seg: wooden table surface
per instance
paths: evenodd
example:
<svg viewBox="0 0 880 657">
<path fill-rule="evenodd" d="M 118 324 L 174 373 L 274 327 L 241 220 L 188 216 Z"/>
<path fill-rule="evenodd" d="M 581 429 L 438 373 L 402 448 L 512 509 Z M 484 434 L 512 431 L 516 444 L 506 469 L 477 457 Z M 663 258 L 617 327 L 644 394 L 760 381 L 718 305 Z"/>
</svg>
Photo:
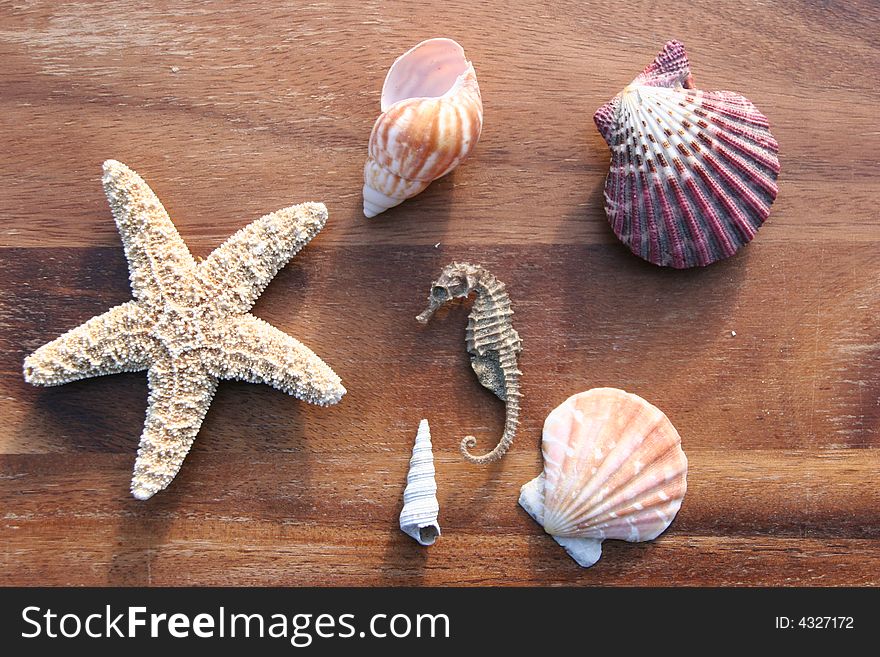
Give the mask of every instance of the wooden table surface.
<svg viewBox="0 0 880 657">
<path fill-rule="evenodd" d="M 880 585 L 880 347 L 878 261 L 880 8 L 873 2 L 690 2 L 660 7 L 654 2 L 478 3 L 450 0 L 441 8 L 377 2 L 313 3 L 2 3 L 0 17 L 0 584 L 493 585 Z M 122 249 L 100 183 L 101 161 L 118 158 L 142 174 L 163 201 L 194 254 L 204 256 L 234 231 L 266 212 L 306 200 L 324 200 L 331 211 L 327 228 L 271 283 L 253 312 L 308 344 L 335 369 L 350 392 L 335 408 L 315 408 L 262 385 L 223 382 L 190 455 L 172 486 L 144 504 L 129 497 L 129 482 L 146 403 L 146 375 L 128 373 L 39 390 L 24 383 L 20 366 L 26 353 L 130 296 Z M 701 270 L 673 271 L 645 264 L 617 242 L 603 214 L 602 189 L 610 153 L 592 124 L 592 112 L 638 74 L 670 37 L 686 43 L 698 87 L 742 91 L 768 116 L 781 148 L 780 195 L 756 240 L 732 258 Z M 671 528 L 652 544 L 608 542 L 597 566 L 581 570 L 517 505 L 519 486 L 541 471 L 540 434 L 545 415 L 568 396 L 601 385 L 637 393 L 663 409 L 679 430 L 690 464 L 687 499 Z M 396 55 L 431 35 L 457 38 L 475 64 L 486 108 L 482 139 L 470 160 L 417 198 L 371 221 L 361 214 L 362 166 L 385 72 Z M 523 421 L 514 449 L 495 466 L 473 466 L 459 458 L 458 440 L 471 432 L 487 447 L 501 434 L 504 406 L 475 380 L 463 348 L 467 306 L 455 306 L 422 328 L 414 320 L 439 269 L 454 258 L 481 262 L 507 283 L 522 338 Z M 435 448 L 443 537 L 424 549 L 396 528 L 408 460 L 418 421 L 430 418 Z"/>
</svg>

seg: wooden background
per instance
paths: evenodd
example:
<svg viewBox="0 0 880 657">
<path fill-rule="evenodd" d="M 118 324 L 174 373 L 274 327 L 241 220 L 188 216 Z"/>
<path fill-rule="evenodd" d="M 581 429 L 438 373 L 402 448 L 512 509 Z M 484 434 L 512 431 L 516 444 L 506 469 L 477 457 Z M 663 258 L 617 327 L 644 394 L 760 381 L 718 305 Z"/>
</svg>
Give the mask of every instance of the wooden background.
<svg viewBox="0 0 880 657">
<path fill-rule="evenodd" d="M 53 3 L 22 1 L 0 6 L 0 584 L 517 585 L 880 585 L 880 348 L 878 259 L 880 8 L 873 2 L 622 2 L 521 3 L 446 1 L 442 9 L 401 3 Z M 145 374 L 118 375 L 41 390 L 23 383 L 20 363 L 29 351 L 130 296 L 122 249 L 100 186 L 101 161 L 117 158 L 140 172 L 160 196 L 195 255 L 205 255 L 238 228 L 267 212 L 304 200 L 323 200 L 331 210 L 327 228 L 272 282 L 253 312 L 313 347 L 339 374 L 350 392 L 336 408 L 311 407 L 266 387 L 225 382 L 180 474 L 170 488 L 144 504 L 128 496 L 129 479 L 146 403 Z M 770 219 L 753 243 L 732 258 L 703 270 L 667 271 L 642 262 L 616 241 L 605 220 L 601 192 L 610 154 L 592 124 L 592 112 L 638 74 L 670 37 L 685 41 L 699 87 L 742 91 L 768 116 L 781 146 L 780 192 Z M 690 462 L 689 492 L 671 530 L 649 544 L 606 543 L 602 561 L 583 571 L 516 504 L 519 486 L 540 471 L 539 433 L 546 414 L 570 394 L 596 386 L 616 386 L 641 395 L 665 411 L 679 430 Z M 460 40 L 476 67 L 485 105 L 484 134 L 471 160 L 417 198 L 371 221 L 361 215 L 362 166 L 385 72 L 395 57 L 425 37 L 446 35 Z M 524 420 L 514 449 L 496 466 L 466 464 L 457 453 L 460 436 L 474 432 L 485 449 L 501 434 L 504 406 L 477 383 L 464 355 L 465 306 L 454 307 L 423 328 L 415 322 L 434 276 L 453 258 L 482 262 L 508 284 L 523 345 Z M 420 418 L 430 419 L 436 451 L 443 537 L 427 550 L 396 529 L 409 452 Z"/>
</svg>

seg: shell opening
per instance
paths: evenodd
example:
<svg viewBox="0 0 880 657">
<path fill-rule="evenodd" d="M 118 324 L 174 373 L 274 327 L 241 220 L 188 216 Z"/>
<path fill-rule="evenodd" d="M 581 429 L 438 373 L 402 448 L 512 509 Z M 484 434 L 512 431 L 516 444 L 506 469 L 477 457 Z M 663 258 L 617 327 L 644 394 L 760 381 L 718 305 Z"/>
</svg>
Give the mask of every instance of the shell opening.
<svg viewBox="0 0 880 657">
<path fill-rule="evenodd" d="M 467 72 L 471 65 L 466 58 L 462 46 L 453 40 L 446 38 L 434 38 L 422 42 L 411 49 L 397 59 L 391 67 L 384 82 L 381 98 L 381 111 L 385 112 L 396 103 L 411 98 L 430 98 L 443 96 L 454 91 L 461 77 Z"/>
<path fill-rule="evenodd" d="M 431 524 L 431 525 L 424 526 L 419 528 L 419 542 L 424 545 L 430 545 L 434 543 L 439 535 L 440 534 L 439 529 L 436 525 Z"/>
</svg>

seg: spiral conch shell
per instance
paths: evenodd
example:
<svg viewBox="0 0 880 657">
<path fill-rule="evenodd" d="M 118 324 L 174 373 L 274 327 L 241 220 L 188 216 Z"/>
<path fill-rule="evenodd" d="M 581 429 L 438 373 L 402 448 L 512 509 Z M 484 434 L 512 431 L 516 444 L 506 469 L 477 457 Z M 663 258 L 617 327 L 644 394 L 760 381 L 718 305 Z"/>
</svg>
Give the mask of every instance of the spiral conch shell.
<svg viewBox="0 0 880 657">
<path fill-rule="evenodd" d="M 731 255 L 752 239 L 767 217 L 778 192 L 777 179 L 780 169 L 777 142 L 770 132 L 768 119 L 744 96 L 730 91 L 704 91 L 696 90 L 683 44 L 671 40 L 654 60 L 632 83 L 594 114 L 595 124 L 612 151 L 611 167 L 605 183 L 605 209 L 614 233 L 637 255 L 657 265 L 681 268 L 704 266 Z"/>
<path fill-rule="evenodd" d="M 661 411 L 638 396 L 614 388 L 599 388 L 574 395 L 550 413 L 544 424 L 542 444 L 544 471 L 522 487 L 519 503 L 582 567 L 592 566 L 601 557 L 601 544 L 606 538 L 636 542 L 653 540 L 668 528 L 681 506 L 686 490 L 687 461 L 676 429 Z"/>
<path fill-rule="evenodd" d="M 441 532 L 438 522 L 439 503 L 436 494 L 437 490 L 429 424 L 424 418 L 420 423 L 412 452 L 406 487 L 404 493 L 404 504 L 400 516 L 400 529 L 422 545 L 429 546 L 433 544 Z"/>
<path fill-rule="evenodd" d="M 423 191 L 432 181 L 449 173 L 474 149 L 481 132 L 483 111 L 480 92 L 473 65 L 466 59 L 463 48 L 452 39 L 436 38 L 422 42 L 397 59 L 391 67 L 384 82 L 381 98 L 382 113 L 374 124 L 369 142 L 369 153 L 364 169 L 363 210 L 366 217 L 373 217 Z"/>
</svg>

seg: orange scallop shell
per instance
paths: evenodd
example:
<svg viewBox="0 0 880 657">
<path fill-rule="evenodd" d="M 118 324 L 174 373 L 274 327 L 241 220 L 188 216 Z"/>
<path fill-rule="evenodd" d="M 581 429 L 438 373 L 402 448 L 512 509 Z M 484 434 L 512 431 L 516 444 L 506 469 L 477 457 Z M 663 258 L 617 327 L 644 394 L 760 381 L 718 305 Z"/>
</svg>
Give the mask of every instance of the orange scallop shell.
<svg viewBox="0 0 880 657">
<path fill-rule="evenodd" d="M 608 538 L 634 542 L 652 540 L 668 528 L 681 506 L 686 490 L 687 459 L 682 449 L 680 436 L 668 418 L 657 408 L 638 396 L 614 388 L 598 388 L 572 396 L 552 412 L 545 421 L 542 443 L 544 466 L 543 473 L 523 487 L 520 503 L 582 565 L 592 565 L 601 555 L 601 542 Z"/>
</svg>

